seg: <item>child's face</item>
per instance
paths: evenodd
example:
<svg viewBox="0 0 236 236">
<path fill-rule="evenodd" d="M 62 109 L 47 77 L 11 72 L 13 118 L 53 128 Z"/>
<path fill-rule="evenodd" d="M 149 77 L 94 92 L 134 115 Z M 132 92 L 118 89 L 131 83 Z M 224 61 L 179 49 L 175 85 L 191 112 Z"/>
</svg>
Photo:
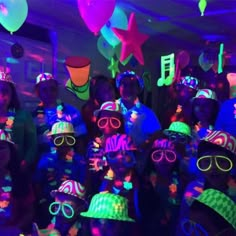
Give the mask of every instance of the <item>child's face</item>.
<svg viewBox="0 0 236 236">
<path fill-rule="evenodd" d="M 90 222 L 90 229 L 92 236 L 121 236 L 121 232 L 122 228 L 120 223 L 119 221 L 103 219 L 91 219 Z"/>
<path fill-rule="evenodd" d="M 106 82 L 103 83 L 98 85 L 100 86 L 97 87 L 96 98 L 100 105 L 101 104 L 107 101 L 114 101 L 115 99 L 115 91 L 113 87 L 110 83 Z"/>
<path fill-rule="evenodd" d="M 119 150 L 121 151 L 113 152 L 109 152 L 107 155 L 107 160 L 108 164 L 115 173 L 116 175 L 121 176 L 119 175 L 123 176 L 127 174 L 133 168 L 135 164 L 135 157 L 133 151 L 125 151 Z"/>
<path fill-rule="evenodd" d="M 129 101 L 134 101 L 137 97 L 140 91 L 138 82 L 136 78 L 131 77 L 127 77 L 122 79 L 119 90 L 121 98 L 124 100 Z"/>
<path fill-rule="evenodd" d="M 7 166 L 10 160 L 11 150 L 10 152 L 10 147 L 8 143 L 4 141 L 0 141 L 0 170 L 6 169 Z"/>
<path fill-rule="evenodd" d="M 7 108 L 9 105 L 11 100 L 12 94 L 12 90 L 9 83 L 7 82 L 0 81 L 0 106 L 3 107 Z"/>
<path fill-rule="evenodd" d="M 56 102 L 58 95 L 58 86 L 54 80 L 49 80 L 41 82 L 37 85 L 38 87 L 38 93 L 39 97 L 43 103 L 48 104 L 52 104 L 56 103 Z"/>
<path fill-rule="evenodd" d="M 119 129 L 121 126 L 121 114 L 117 113 L 119 112 L 105 111 L 106 110 L 102 111 L 101 110 L 100 116 L 97 122 L 97 124 L 99 128 L 104 135 L 112 135 L 116 134 Z"/>
<path fill-rule="evenodd" d="M 233 167 L 234 165 L 233 161 L 229 158 L 225 152 L 221 151 L 216 151 L 218 152 L 206 152 L 201 155 L 201 157 L 199 157 L 197 161 L 197 165 L 200 170 L 203 174 L 209 184 L 214 188 L 219 189 L 227 184 L 230 175 L 230 171 Z"/>
<path fill-rule="evenodd" d="M 194 108 L 193 110 L 194 114 L 198 121 L 205 122 L 210 122 L 213 114 L 214 105 L 214 101 L 210 99 L 203 99 L 199 98 L 194 101 Z"/>
</svg>

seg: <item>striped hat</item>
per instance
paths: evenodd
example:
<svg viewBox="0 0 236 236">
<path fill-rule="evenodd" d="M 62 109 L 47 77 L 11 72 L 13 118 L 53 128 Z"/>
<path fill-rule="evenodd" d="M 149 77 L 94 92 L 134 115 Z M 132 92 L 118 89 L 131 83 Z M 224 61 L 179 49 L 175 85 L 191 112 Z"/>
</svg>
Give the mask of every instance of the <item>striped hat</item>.
<svg viewBox="0 0 236 236">
<path fill-rule="evenodd" d="M 6 73 L 1 71 L 0 74 L 0 81 L 9 82 L 7 83 L 15 84 L 12 79 L 12 75 L 11 77 L 10 73 Z"/>
<path fill-rule="evenodd" d="M 120 105 L 117 102 L 113 101 L 106 101 L 108 102 L 104 102 L 101 106 L 100 109 L 94 111 L 94 116 L 98 116 L 99 112 L 102 111 L 109 111 L 121 113 Z"/>
<path fill-rule="evenodd" d="M 211 99 L 217 101 L 217 97 L 215 92 L 210 89 L 199 89 L 195 97 L 193 97 L 193 101 L 195 99 Z"/>
<path fill-rule="evenodd" d="M 73 180 L 68 180 L 64 181 L 58 189 L 59 190 L 52 190 L 51 192 L 51 196 L 54 198 L 57 193 L 62 193 L 73 196 L 82 200 L 85 200 L 85 196 L 86 190 L 85 192 L 85 187 L 78 182 L 77 182 Z"/>
<path fill-rule="evenodd" d="M 57 82 L 54 78 L 52 74 L 46 72 L 44 73 L 40 73 L 36 78 L 36 85 L 42 82 L 50 80 L 55 80 L 53 81 Z"/>
<path fill-rule="evenodd" d="M 206 189 L 196 198 L 194 199 L 196 200 L 207 206 L 212 209 L 225 219 L 229 224 L 233 226 L 234 229 L 236 229 L 236 204 L 227 196 L 223 193 L 215 189 Z"/>
<path fill-rule="evenodd" d="M 92 218 L 105 219 L 115 220 L 122 221 L 134 222 L 134 219 L 130 218 L 128 215 L 128 200 L 125 198 L 121 196 L 106 192 L 105 193 L 103 192 L 104 193 L 99 193 L 94 195 L 89 206 L 89 208 L 87 212 L 80 212 L 81 216 Z"/>
<path fill-rule="evenodd" d="M 69 122 L 61 121 L 54 123 L 52 127 L 50 133 L 49 131 L 48 136 L 52 135 L 61 134 L 69 133 L 74 134 L 75 132 L 74 127 L 73 129 L 73 124 Z"/>
</svg>

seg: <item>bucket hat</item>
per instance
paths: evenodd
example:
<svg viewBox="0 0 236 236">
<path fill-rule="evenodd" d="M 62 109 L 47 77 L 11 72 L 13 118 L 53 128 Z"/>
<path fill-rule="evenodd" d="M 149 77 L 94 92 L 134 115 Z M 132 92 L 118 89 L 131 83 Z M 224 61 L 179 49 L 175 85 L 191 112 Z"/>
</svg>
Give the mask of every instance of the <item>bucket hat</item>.
<svg viewBox="0 0 236 236">
<path fill-rule="evenodd" d="M 178 121 L 176 121 L 171 123 L 168 129 L 166 129 L 163 131 L 165 135 L 169 136 L 170 134 L 170 133 L 174 132 L 178 133 L 191 137 L 191 128 L 186 123 Z"/>
<path fill-rule="evenodd" d="M 104 193 L 99 193 L 94 195 L 89 206 L 89 208 L 87 212 L 80 212 L 81 216 L 92 218 L 106 219 L 122 221 L 134 222 L 134 219 L 130 218 L 128 215 L 128 200 L 120 195 L 116 195 L 111 193 L 106 192 Z"/>
<path fill-rule="evenodd" d="M 0 74 L 0 81 L 9 82 L 7 83 L 15 84 L 12 79 L 12 77 L 10 73 L 6 73 L 1 71 Z"/>
<path fill-rule="evenodd" d="M 215 189 L 206 189 L 196 198 L 194 199 L 196 200 L 207 206 L 212 209 L 225 219 L 229 224 L 233 226 L 234 229 L 236 229 L 236 205 L 228 196 L 221 192 Z"/>
<path fill-rule="evenodd" d="M 57 190 L 52 190 L 51 192 L 51 196 L 54 197 L 55 197 L 57 193 L 61 193 L 66 194 L 72 196 L 73 196 L 82 200 L 85 200 L 85 196 L 86 190 L 85 192 L 85 187 L 78 182 L 77 182 L 73 180 L 67 180 L 63 182 Z"/>
<path fill-rule="evenodd" d="M 121 82 L 124 78 L 128 77 L 133 78 L 137 80 L 139 84 L 139 86 L 142 90 L 144 87 L 144 83 L 143 78 L 138 76 L 139 75 L 136 75 L 134 71 L 126 71 L 124 72 L 119 74 L 116 78 L 116 87 L 119 88 L 121 84 Z"/>
<path fill-rule="evenodd" d="M 63 134 L 67 133 L 68 135 L 68 133 L 75 134 L 75 129 L 74 131 L 73 125 L 72 123 L 63 121 L 59 121 L 59 122 L 54 123 L 52 127 L 50 132 L 48 134 L 49 136 L 59 134 Z"/>
<path fill-rule="evenodd" d="M 99 112 L 102 111 L 109 111 L 121 113 L 120 105 L 117 103 L 113 101 L 106 101 L 108 102 L 104 102 L 101 106 L 100 109 L 94 111 L 94 116 L 98 116 Z"/>
<path fill-rule="evenodd" d="M 220 131 L 214 130 L 216 131 L 211 131 L 209 134 L 202 139 L 201 140 L 198 146 L 198 156 L 206 149 L 209 144 L 218 146 L 234 155 L 236 155 L 236 138 L 230 134 L 224 131 Z"/>
</svg>

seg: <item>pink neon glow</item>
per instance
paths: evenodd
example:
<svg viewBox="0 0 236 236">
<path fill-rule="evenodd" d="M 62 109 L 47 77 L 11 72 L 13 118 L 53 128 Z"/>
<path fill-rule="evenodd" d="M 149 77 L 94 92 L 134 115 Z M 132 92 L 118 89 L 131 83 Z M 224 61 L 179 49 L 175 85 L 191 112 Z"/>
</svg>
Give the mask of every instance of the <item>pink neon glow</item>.
<svg viewBox="0 0 236 236">
<path fill-rule="evenodd" d="M 0 3 L 0 11 L 1 11 L 3 15 L 7 16 L 8 14 L 8 10 L 4 4 L 2 3 Z"/>
<path fill-rule="evenodd" d="M 162 161 L 165 158 L 167 162 L 171 163 L 175 162 L 177 158 L 175 152 L 174 152 L 171 150 L 157 150 L 152 153 L 151 157 L 153 161 L 158 163 Z M 171 159 L 170 157 L 171 155 Z"/>
</svg>

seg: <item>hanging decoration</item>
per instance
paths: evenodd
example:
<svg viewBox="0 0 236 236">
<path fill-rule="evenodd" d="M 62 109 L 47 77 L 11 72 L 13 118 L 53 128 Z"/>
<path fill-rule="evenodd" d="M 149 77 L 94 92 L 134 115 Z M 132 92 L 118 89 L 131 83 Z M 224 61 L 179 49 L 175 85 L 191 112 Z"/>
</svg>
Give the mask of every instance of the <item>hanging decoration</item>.
<svg viewBox="0 0 236 236">
<path fill-rule="evenodd" d="M 139 32 L 138 30 L 136 21 L 134 13 L 131 13 L 128 24 L 128 29 L 126 30 L 116 28 L 112 28 L 112 29 L 122 43 L 122 46 L 120 60 L 121 62 L 128 58 L 132 53 L 135 58 L 136 58 L 141 65 L 144 65 L 144 60 L 142 52 L 141 47 L 144 43 L 149 37 L 148 35 Z"/>
<path fill-rule="evenodd" d="M 117 73 L 121 72 L 120 71 L 118 66 L 119 62 L 119 60 L 115 60 L 112 56 L 111 61 L 108 67 L 108 70 L 110 70 L 112 75 L 112 78 L 115 78 Z"/>
<path fill-rule="evenodd" d="M 165 86 L 163 85 L 167 86 L 171 85 L 174 79 L 175 71 L 174 54 L 174 53 L 164 56 L 161 56 L 161 78 L 158 79 L 157 84 L 158 87 Z"/>
<path fill-rule="evenodd" d="M 110 59 L 114 56 L 115 52 L 115 48 L 114 48 L 106 41 L 102 35 L 98 38 L 97 45 L 98 51 L 108 60 L 112 60 Z"/>
<path fill-rule="evenodd" d="M 78 4 L 78 8 L 81 16 L 86 25 L 87 25 L 88 29 L 96 35 L 98 35 L 98 34 L 101 29 L 106 23 L 112 15 L 114 10 L 116 1 L 114 0 L 77 0 Z"/>
<path fill-rule="evenodd" d="M 223 64 L 224 50 L 224 45 L 222 42 L 220 45 L 220 48 L 218 56 L 218 74 L 222 73 L 223 71 Z"/>
<path fill-rule="evenodd" d="M 12 33 L 18 30 L 23 24 L 26 19 L 28 12 L 28 5 L 26 0 L 10 0 L 12 1 L 6 0 L 1 0 L 0 5 L 0 24 L 7 30 Z"/>
<path fill-rule="evenodd" d="M 115 9 L 111 17 L 103 27 L 102 26 L 101 33 L 106 40 L 111 46 L 116 47 L 119 43 L 120 45 L 120 41 L 119 39 L 113 31 L 112 28 L 115 27 L 121 29 L 127 29 L 128 24 L 128 20 L 126 15 L 123 10 L 118 7 L 115 7 Z"/>
<path fill-rule="evenodd" d="M 120 58 L 122 45 L 120 44 L 122 43 L 118 44 L 115 48 L 115 54 L 117 58 Z M 127 65 L 127 64 L 130 60 L 132 58 L 132 54 L 128 56 L 124 61 L 120 61 L 123 66 Z"/>
<path fill-rule="evenodd" d="M 200 0 L 198 4 L 199 9 L 201 13 L 201 16 L 204 16 L 204 14 L 207 4 L 207 0 Z"/>
<path fill-rule="evenodd" d="M 207 58 L 204 54 L 204 52 L 202 52 L 199 57 L 198 61 L 201 68 L 206 72 L 211 69 L 214 63 L 213 61 Z"/>
</svg>

